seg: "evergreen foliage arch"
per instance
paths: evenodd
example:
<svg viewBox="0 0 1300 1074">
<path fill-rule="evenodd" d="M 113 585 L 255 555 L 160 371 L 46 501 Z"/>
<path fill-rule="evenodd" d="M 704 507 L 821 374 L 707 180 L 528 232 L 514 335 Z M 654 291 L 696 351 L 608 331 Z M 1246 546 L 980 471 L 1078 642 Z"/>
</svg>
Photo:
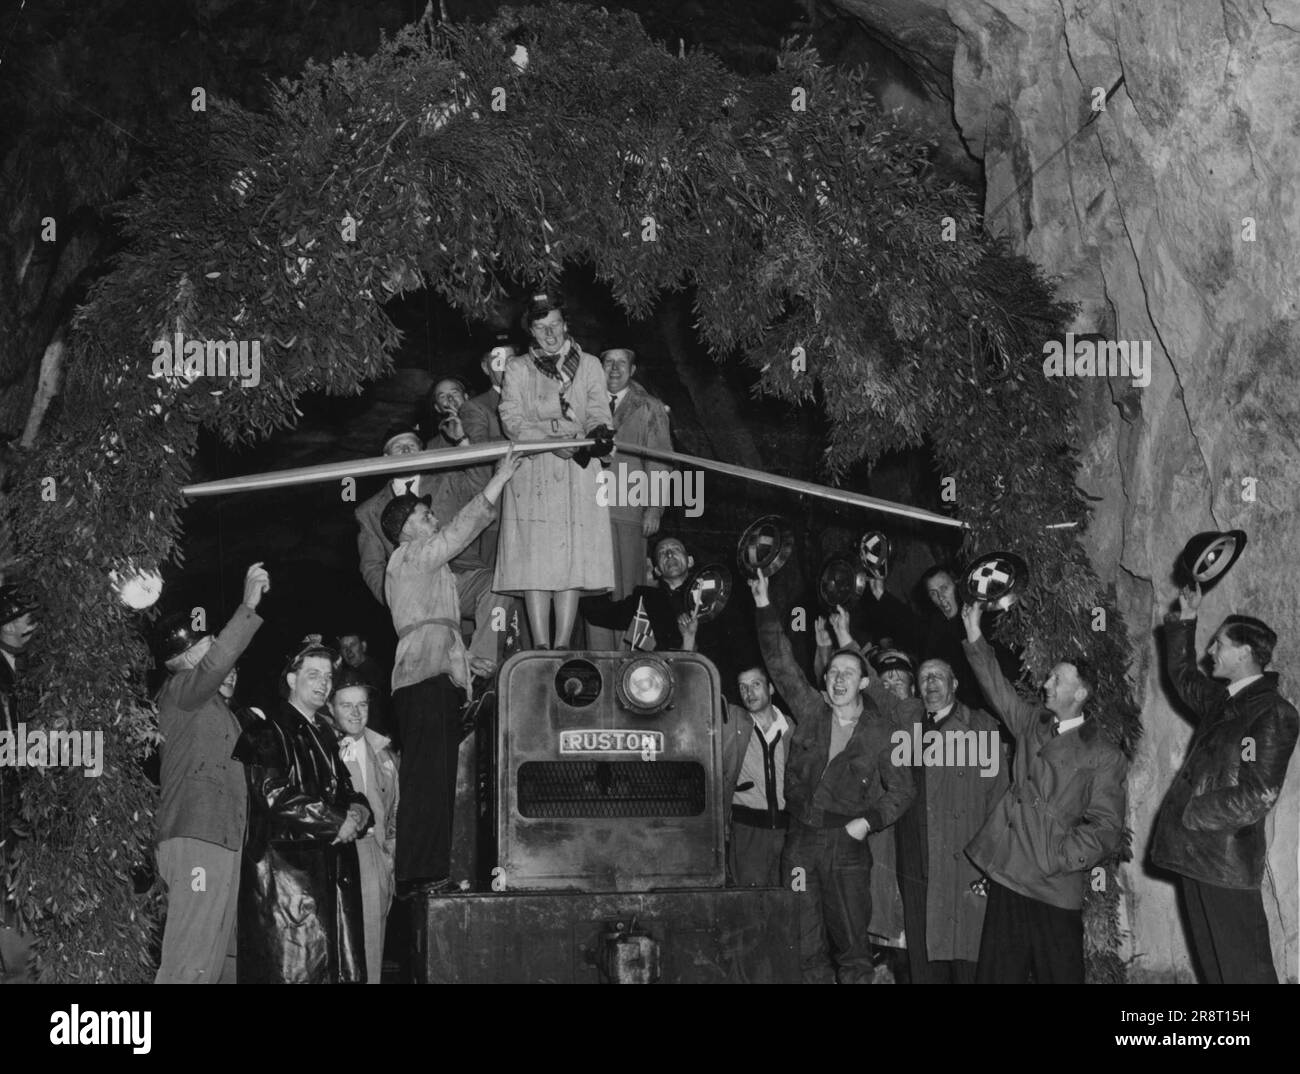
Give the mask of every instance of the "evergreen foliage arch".
<svg viewBox="0 0 1300 1074">
<path fill-rule="evenodd" d="M 1103 591 L 1073 530 L 1044 526 L 1088 517 L 1077 485 L 1075 385 L 1041 376 L 1042 341 L 1063 330 L 1071 312 L 1033 266 L 986 234 L 971 196 L 935 178 L 925 145 L 873 104 L 860 74 L 822 67 L 812 50 L 788 45 L 775 73 L 742 79 L 704 53 L 676 57 L 649 39 L 633 17 L 576 5 L 505 10 L 486 28 L 415 24 L 383 43 L 374 56 L 309 65 L 298 80 L 281 84 L 266 115 L 217 100 L 178 123 L 172 156 L 121 209 L 130 245 L 75 318 L 68 383 L 41 441 L 18 472 L 7 503 L 16 544 L 45 613 L 36 669 L 24 684 L 28 725 L 104 730 L 107 760 L 101 779 L 55 769 L 28 774 L 21 839 L 6 881 L 39 945 L 43 980 L 145 980 L 160 901 L 133 893 L 131 867 L 152 856 L 154 794 L 138 763 L 156 741 L 156 718 L 140 684 L 149 661 L 142 621 L 114 598 L 108 573 L 128 563 L 153 568 L 178 554 L 184 486 L 201 427 L 237 445 L 293 424 L 302 392 L 353 394 L 388 371 L 398 337 L 382 306 L 393 294 L 430 286 L 471 317 L 491 311 L 509 278 L 541 284 L 572 263 L 589 263 L 630 315 L 646 314 L 661 291 L 695 285 L 699 334 L 718 358 L 736 356 L 763 371 L 762 389 L 789 401 L 817 400 L 831 420 L 827 473 L 929 438 L 943 475 L 956 479 L 956 514 L 970 524 L 964 551 L 1012 548 L 1034 564 L 1036 586 L 1007 625 L 1036 676 L 1063 653 L 1086 652 L 1102 672 L 1098 715 L 1129 749 L 1139 730 L 1125 675 L 1130 652 L 1113 596 Z M 262 374 L 259 386 L 151 377 L 155 339 L 261 340 Z M 1120 980 L 1114 873 L 1089 913 L 1089 968 L 1093 980 Z M 1005 363 L 994 378 L 979 357 L 988 351 Z M 1105 608 L 1107 629 L 1091 629 L 1093 608 Z"/>
</svg>

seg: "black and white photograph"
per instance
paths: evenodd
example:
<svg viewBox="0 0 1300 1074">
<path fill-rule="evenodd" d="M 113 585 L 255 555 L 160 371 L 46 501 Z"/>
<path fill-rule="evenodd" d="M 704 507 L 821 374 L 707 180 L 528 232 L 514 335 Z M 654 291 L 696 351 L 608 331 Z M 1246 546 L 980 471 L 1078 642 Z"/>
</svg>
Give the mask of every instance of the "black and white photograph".
<svg viewBox="0 0 1300 1074">
<path fill-rule="evenodd" d="M 1265 993 L 1194 988 L 1300 981 L 1300 587 L 1300 210 L 1300 3 L 1295 0 L 685 0 L 511 4 L 482 0 L 8 0 L 0 25 L 0 983 L 78 986 L 67 1002 L 32 999 L 33 1047 L 106 1045 L 139 1055 L 183 1032 L 182 1001 L 114 986 L 157 984 L 793 984 L 1113 986 L 1017 999 L 1047 1018 L 1072 1005 L 1102 1051 L 1251 1049 L 1269 1026 Z M 930 1004 L 894 992 L 870 1001 L 876 1019 L 915 1018 Z M 404 1012 L 407 1001 L 323 999 L 302 1010 Z M 1007 993 L 975 988 L 969 1010 L 1000 1018 Z"/>
</svg>

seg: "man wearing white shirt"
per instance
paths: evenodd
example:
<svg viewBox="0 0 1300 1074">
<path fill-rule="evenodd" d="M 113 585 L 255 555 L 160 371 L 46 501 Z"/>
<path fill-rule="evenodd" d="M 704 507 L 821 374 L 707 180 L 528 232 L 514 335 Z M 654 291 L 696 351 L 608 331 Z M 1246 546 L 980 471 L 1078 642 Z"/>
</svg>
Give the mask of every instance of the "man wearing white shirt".
<svg viewBox="0 0 1300 1074">
<path fill-rule="evenodd" d="M 734 789 L 730 802 L 732 827 L 729 849 L 729 866 L 736 884 L 741 887 L 776 886 L 781 883 L 780 864 L 788 822 L 785 810 L 784 785 L 786 760 L 795 725 L 772 702 L 773 689 L 764 669 L 756 666 L 741 671 L 737 681 L 744 708 L 728 705 L 728 723 L 723 742 L 725 786 Z"/>
<path fill-rule="evenodd" d="M 1150 856 L 1152 863 L 1179 876 L 1191 946 L 1206 984 L 1278 983 L 1261 889 L 1266 866 L 1268 816 L 1280 796 L 1300 728 L 1300 714 L 1280 695 L 1278 673 L 1266 670 L 1278 640 L 1275 632 L 1260 620 L 1239 614 L 1226 617 L 1207 648 L 1213 664 L 1210 678 L 1198 672 L 1195 639 L 1201 591 L 1194 583 L 1181 591 L 1177 609 L 1165 618 L 1165 664 L 1169 680 L 1196 727 L 1181 771 L 1167 792 L 1155 825 Z"/>
</svg>

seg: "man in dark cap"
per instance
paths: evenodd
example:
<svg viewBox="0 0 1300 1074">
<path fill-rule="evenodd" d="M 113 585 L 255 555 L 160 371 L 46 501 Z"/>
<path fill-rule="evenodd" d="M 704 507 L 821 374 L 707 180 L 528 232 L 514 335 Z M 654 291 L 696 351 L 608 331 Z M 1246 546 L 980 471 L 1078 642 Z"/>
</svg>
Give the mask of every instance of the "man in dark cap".
<svg viewBox="0 0 1300 1074">
<path fill-rule="evenodd" d="M 381 604 L 387 603 L 384 591 L 385 567 L 396 546 L 384 533 L 381 521 L 384 509 L 401 493 L 430 498 L 431 511 L 439 519 L 452 519 L 482 488 L 471 470 L 443 470 L 392 477 L 380 491 L 360 505 L 355 513 L 358 524 L 358 549 L 362 574 L 368 588 Z M 496 662 L 500 653 L 493 611 L 504 602 L 491 592 L 492 565 L 485 542 L 476 540 L 461 550 L 450 566 L 455 576 L 462 614 L 474 622 L 474 635 L 470 650 L 474 656 Z M 417 430 L 409 427 L 395 427 L 389 431 L 382 448 L 385 456 L 411 455 L 425 450 Z M 495 543 L 494 539 L 490 551 L 494 559 Z"/>
<path fill-rule="evenodd" d="M 400 894 L 449 889 L 451 836 L 459 742 L 462 735 L 459 714 L 467 693 L 472 694 L 472 676 L 492 671 L 490 664 L 467 653 L 459 630 L 460 610 L 455 580 L 447 564 L 494 518 L 496 501 L 519 465 L 512 448 L 501 460 L 491 481 L 444 526 L 430 508 L 429 499 L 406 494 L 396 497 L 383 509 L 382 524 L 386 538 L 397 546 L 387 565 L 385 592 L 398 638 L 392 681 L 392 701 L 402 748 L 399 779 L 402 805 L 397 822 L 396 873 Z"/>
<path fill-rule="evenodd" d="M 0 732 L 17 736 L 20 719 L 14 696 L 20 660 L 37 628 L 33 617 L 37 607 L 15 584 L 0 586 Z M 0 767 L 0 858 L 0 881 L 4 877 L 6 856 L 15 839 L 10 827 L 18 819 L 20 808 L 20 768 Z M 30 942 L 6 924 L 8 917 L 6 901 L 0 889 L 0 981 L 25 977 L 30 954 Z"/>
<path fill-rule="evenodd" d="M 170 674 L 157 698 L 161 744 L 161 791 L 157 817 L 157 861 L 168 899 L 161 963 L 155 983 L 234 983 L 236 966 L 228 951 L 235 931 L 241 855 L 247 820 L 248 798 L 244 769 L 231 757 L 241 731 L 222 687 L 263 621 L 255 612 L 270 583 L 266 570 L 257 562 L 246 571 L 243 601 L 218 637 L 192 630 L 188 611 L 163 621 L 158 654 Z"/>
</svg>

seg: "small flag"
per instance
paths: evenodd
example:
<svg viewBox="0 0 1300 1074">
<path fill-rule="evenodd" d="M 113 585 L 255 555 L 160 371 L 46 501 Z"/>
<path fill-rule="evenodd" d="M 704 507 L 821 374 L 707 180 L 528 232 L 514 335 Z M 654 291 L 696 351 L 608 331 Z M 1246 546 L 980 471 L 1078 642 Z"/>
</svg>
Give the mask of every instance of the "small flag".
<svg viewBox="0 0 1300 1074">
<path fill-rule="evenodd" d="M 633 651 L 644 650 L 653 651 L 656 647 L 653 631 L 644 606 L 644 598 L 639 598 L 637 611 L 629 627 L 629 631 L 624 639 Z"/>
</svg>

